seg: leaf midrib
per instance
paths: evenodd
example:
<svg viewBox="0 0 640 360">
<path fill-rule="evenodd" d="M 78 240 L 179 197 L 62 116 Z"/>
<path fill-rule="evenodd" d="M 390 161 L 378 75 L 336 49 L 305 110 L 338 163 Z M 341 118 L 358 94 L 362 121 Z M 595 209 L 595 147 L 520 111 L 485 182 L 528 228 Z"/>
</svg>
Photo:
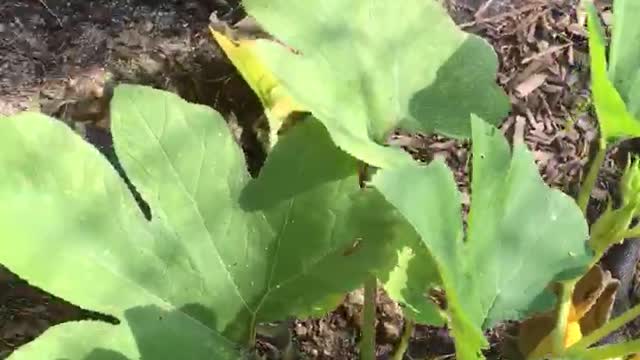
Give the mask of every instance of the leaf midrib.
<svg viewBox="0 0 640 360">
<path fill-rule="evenodd" d="M 233 278 L 213 239 L 210 229 L 207 226 L 196 200 L 186 187 L 169 156 L 160 139 L 152 130 L 142 114 L 131 98 L 126 99 L 138 115 L 149 135 L 154 139 L 164 158 L 169 165 L 170 170 L 177 180 L 178 185 L 186 195 L 186 197 L 191 203 L 194 211 L 202 227 L 206 233 L 210 243 L 215 251 L 215 255 L 224 270 L 225 274 L 247 311 L 252 312 L 252 311 L 241 293 L 238 285 Z M 166 99 L 163 99 L 163 104 L 165 108 L 163 112 L 164 116 L 163 123 L 166 124 L 167 120 L 166 116 L 168 109 Z M 183 115 L 179 117 L 184 121 L 186 126 L 191 129 Z"/>
</svg>

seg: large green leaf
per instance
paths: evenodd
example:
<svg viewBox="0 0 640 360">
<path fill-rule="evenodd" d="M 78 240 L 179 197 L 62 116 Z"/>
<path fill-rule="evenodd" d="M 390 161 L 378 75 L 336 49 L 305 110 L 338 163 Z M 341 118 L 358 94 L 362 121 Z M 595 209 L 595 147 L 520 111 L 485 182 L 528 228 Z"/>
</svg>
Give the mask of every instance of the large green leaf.
<svg viewBox="0 0 640 360">
<path fill-rule="evenodd" d="M 591 74 L 592 90 L 595 108 L 603 140 L 607 143 L 612 143 L 624 138 L 640 135 L 640 122 L 627 110 L 627 105 L 636 106 L 634 101 L 625 103 L 624 99 L 611 78 L 607 69 L 606 50 L 603 30 L 594 5 L 589 3 L 588 8 L 589 48 L 591 63 Z M 618 78 L 622 75 L 634 77 L 629 68 L 621 66 L 625 61 L 616 60 L 618 70 L 614 71 Z M 626 83 L 628 79 L 615 81 L 628 91 L 631 87 Z M 615 43 L 616 48 L 621 47 L 631 47 L 628 42 L 623 45 L 618 39 Z M 612 43 L 612 56 L 621 50 L 615 50 Z M 624 59 L 625 55 L 615 55 L 619 59 Z M 631 93 L 622 93 L 628 98 Z M 619 31 L 617 38 L 622 38 Z M 640 103 L 640 97 L 635 101 Z M 621 54 L 627 54 L 624 50 Z M 611 66 L 612 72 L 615 67 Z M 619 18 L 624 20 L 624 16 Z"/>
<path fill-rule="evenodd" d="M 397 150 L 379 145 L 395 127 L 462 137 L 470 135 L 469 115 L 475 113 L 497 124 L 508 111 L 508 100 L 495 83 L 497 57 L 488 43 L 477 36 L 460 31 L 439 3 L 433 0 L 376 1 L 366 0 L 316 0 L 300 1 L 278 0 L 244 0 L 245 8 L 268 32 L 299 52 L 294 52 L 271 41 L 259 41 L 255 50 L 297 102 L 310 111 L 326 126 L 336 144 L 354 156 L 372 165 L 383 167 L 399 162 L 409 163 L 409 156 Z"/>
<path fill-rule="evenodd" d="M 614 0 L 614 22 L 612 32 L 611 46 L 609 62 L 609 75 L 619 93 L 626 104 L 629 111 L 635 119 L 640 119 L 640 26 L 637 25 L 640 18 L 640 2 L 635 0 Z"/>
<path fill-rule="evenodd" d="M 234 343 L 247 344 L 251 328 L 257 323 L 312 312 L 328 298 L 357 287 L 375 266 L 393 260 L 386 245 L 399 227 L 396 215 L 375 190 L 362 191 L 359 187 L 355 160 L 336 148 L 321 124 L 309 118 L 276 146 L 257 180 L 249 177 L 242 154 L 219 114 L 207 107 L 187 103 L 172 94 L 143 87 L 123 85 L 116 89 L 112 105 L 112 128 L 117 153 L 128 176 L 150 206 L 153 220 L 147 222 L 121 178 L 100 154 L 61 123 L 37 114 L 24 114 L 0 121 L 0 231 L 0 262 L 35 285 L 87 309 L 115 316 L 120 322 L 119 326 L 95 322 L 66 323 L 48 330 L 39 339 L 15 353 L 14 358 L 37 359 L 112 359 L 115 352 L 128 359 L 238 359 Z"/>
<path fill-rule="evenodd" d="M 481 331 L 502 320 L 519 319 L 538 311 L 545 310 L 554 302 L 546 288 L 551 282 L 576 276 L 586 269 L 592 256 L 586 245 L 587 226 L 581 212 L 572 199 L 559 191 L 548 188 L 541 179 L 531 154 L 523 144 L 516 144 L 511 157 L 508 143 L 497 129 L 474 117 L 472 121 L 473 133 L 473 175 L 471 187 L 472 200 L 466 238 L 463 232 L 459 194 L 451 172 L 442 161 L 436 160 L 427 166 L 411 165 L 393 169 L 383 169 L 371 181 L 415 228 L 436 264 L 447 299 L 450 323 L 455 339 L 459 359 L 474 359 L 480 357 L 479 350 L 486 344 Z M 416 291 L 424 292 L 423 282 L 410 285 Z M 416 257 L 416 261 L 429 261 L 426 257 Z"/>
</svg>

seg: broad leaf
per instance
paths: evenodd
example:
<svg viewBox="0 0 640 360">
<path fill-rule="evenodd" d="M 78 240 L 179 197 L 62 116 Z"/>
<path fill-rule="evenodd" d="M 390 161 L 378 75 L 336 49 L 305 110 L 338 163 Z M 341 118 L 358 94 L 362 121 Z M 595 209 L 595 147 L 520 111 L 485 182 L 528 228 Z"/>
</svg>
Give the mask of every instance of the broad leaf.
<svg viewBox="0 0 640 360">
<path fill-rule="evenodd" d="M 256 50 L 267 66 L 281 82 L 297 102 L 313 113 L 327 128 L 336 144 L 364 162 L 380 167 L 410 162 L 409 156 L 397 150 L 381 146 L 392 129 L 399 127 L 460 137 L 470 136 L 469 114 L 475 113 L 497 124 L 508 111 L 508 100 L 495 83 L 497 57 L 488 43 L 477 36 L 460 31 L 439 3 L 433 0 L 375 1 L 312 0 L 300 2 L 281 0 L 244 0 L 245 8 L 265 30 L 298 52 L 298 54 L 270 41 L 258 40 Z"/>
<path fill-rule="evenodd" d="M 589 49 L 591 61 L 591 74 L 592 90 L 595 108 L 599 123 L 603 141 L 606 143 L 612 143 L 624 138 L 636 136 L 640 135 L 640 123 L 627 109 L 627 105 L 611 79 L 607 70 L 606 49 L 603 33 L 604 33 L 593 4 L 588 4 Z"/>
<path fill-rule="evenodd" d="M 150 206 L 153 220 L 147 222 L 126 186 L 108 162 L 99 153 L 61 123 L 37 114 L 25 114 L 0 121 L 0 203 L 0 262 L 35 285 L 87 309 L 111 315 L 120 321 L 119 326 L 94 322 L 67 323 L 48 330 L 39 339 L 16 353 L 15 358 L 55 359 L 112 358 L 115 353 L 127 359 L 238 359 L 233 343 L 247 344 L 252 327 L 258 322 L 318 311 L 317 304 L 326 306 L 326 299 L 357 287 L 376 265 L 395 260 L 385 251 L 400 222 L 376 191 L 360 191 L 355 161 L 334 146 L 322 125 L 310 119 L 293 130 L 273 151 L 258 179 L 249 179 L 242 153 L 219 114 L 207 107 L 187 103 L 172 94 L 143 87 L 122 85 L 116 89 L 112 105 L 112 124 L 116 150 L 128 176 Z"/>
<path fill-rule="evenodd" d="M 510 160 L 509 145 L 497 129 L 474 117 L 472 121 L 473 131 L 473 175 L 471 187 L 472 202 L 468 220 L 468 231 L 464 237 L 461 215 L 460 197 L 451 173 L 442 161 L 437 160 L 425 167 L 414 165 L 393 169 L 384 169 L 374 176 L 372 182 L 415 228 L 436 264 L 447 299 L 447 309 L 459 359 L 474 359 L 480 357 L 480 349 L 486 344 L 481 332 L 499 321 L 512 319 L 517 320 L 533 313 L 548 309 L 554 301 L 545 288 L 552 282 L 576 276 L 586 269 L 591 258 L 591 253 L 586 246 L 587 228 L 584 218 L 573 200 L 559 191 L 550 189 L 541 180 L 531 154 L 523 144 L 516 144 Z M 423 291 L 421 283 L 411 286 L 418 291 Z"/>
</svg>

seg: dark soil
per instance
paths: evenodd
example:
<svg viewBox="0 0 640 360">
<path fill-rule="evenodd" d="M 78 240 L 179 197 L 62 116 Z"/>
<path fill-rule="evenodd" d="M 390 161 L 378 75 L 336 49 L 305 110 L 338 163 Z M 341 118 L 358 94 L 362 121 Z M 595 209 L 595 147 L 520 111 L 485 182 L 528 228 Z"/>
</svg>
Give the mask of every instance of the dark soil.
<svg viewBox="0 0 640 360">
<path fill-rule="evenodd" d="M 0 115 L 7 115 L 28 109 L 37 109 L 60 119 L 85 136 L 113 160 L 108 129 L 108 104 L 110 84 L 117 82 L 139 83 L 176 92 L 185 99 L 215 107 L 229 121 L 245 151 L 253 174 L 257 172 L 264 157 L 254 132 L 248 130 L 261 114 L 259 102 L 213 42 L 207 28 L 210 13 L 242 15 L 233 11 L 239 1 L 223 0 L 16 0 L 0 2 Z M 501 128 L 508 137 L 523 137 L 533 150 L 542 175 L 548 183 L 574 194 L 589 160 L 597 133 L 592 117 L 581 106 L 589 96 L 585 61 L 586 47 L 585 34 L 577 23 L 575 1 L 497 0 L 450 0 L 445 2 L 454 18 L 464 29 L 484 36 L 493 44 L 500 57 L 499 83 L 512 98 L 513 110 Z M 0 359 L 34 338 L 51 325 L 70 320 L 97 316 L 31 287 L 5 269 L 0 272 Z M 291 327 L 295 342 L 309 359 L 356 359 L 362 294 L 355 290 L 340 307 L 323 318 L 293 322 Z M 468 144 L 432 137 L 399 134 L 397 140 L 418 158 L 427 159 L 442 155 L 455 171 L 461 187 L 465 187 Z M 381 359 L 388 358 L 399 340 L 403 325 L 401 309 L 380 292 L 378 311 L 378 353 Z M 445 329 L 417 326 L 406 358 L 413 359 L 437 356 L 453 358 L 453 344 Z M 624 154 L 637 151 L 635 145 L 612 153 L 595 196 L 594 214 L 613 187 Z M 501 348 L 512 329 L 506 323 L 488 333 L 492 347 L 486 354 L 491 359 L 512 358 Z M 636 255 L 624 268 L 613 269 L 633 288 Z M 265 341 L 260 348 L 277 356 L 277 346 Z M 626 332 L 632 337 L 637 331 Z"/>
</svg>

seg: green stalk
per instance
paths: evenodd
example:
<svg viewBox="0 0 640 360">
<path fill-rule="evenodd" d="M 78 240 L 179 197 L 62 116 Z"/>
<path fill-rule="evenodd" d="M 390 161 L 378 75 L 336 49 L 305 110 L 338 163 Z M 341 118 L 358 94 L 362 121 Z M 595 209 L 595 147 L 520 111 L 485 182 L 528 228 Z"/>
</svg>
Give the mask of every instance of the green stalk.
<svg viewBox="0 0 640 360">
<path fill-rule="evenodd" d="M 364 301 L 362 321 L 361 332 L 361 338 L 359 346 L 360 350 L 360 356 L 361 360 L 376 360 L 375 345 L 376 308 L 377 290 L 377 280 L 376 276 L 371 274 L 365 279 L 364 286 Z M 369 165 L 359 160 L 358 165 L 358 175 L 360 188 L 364 190 L 365 183 L 368 179 L 368 175 Z"/>
<path fill-rule="evenodd" d="M 370 275 L 365 281 L 364 288 L 364 303 L 361 332 L 360 351 L 360 356 L 361 360 L 375 360 L 376 356 L 375 351 L 376 300 L 377 288 L 377 279 L 374 275 Z"/>
<path fill-rule="evenodd" d="M 615 331 L 630 321 L 631 321 L 640 315 L 640 304 L 638 304 L 624 312 L 623 314 L 613 319 L 583 338 L 567 350 L 570 352 L 574 350 L 583 350 L 592 344 L 595 343 L 614 331 Z"/>
<path fill-rule="evenodd" d="M 577 200 L 578 205 L 584 214 L 586 215 L 586 211 L 591 194 L 596 182 L 599 171 L 606 157 L 607 150 L 607 146 L 604 141 L 600 141 L 600 145 L 595 157 L 590 167 L 587 175 L 581 187 Z"/>
<path fill-rule="evenodd" d="M 622 238 L 624 239 L 640 237 L 640 225 L 638 225 L 628 230 L 624 233 Z"/>
<path fill-rule="evenodd" d="M 410 339 L 412 335 L 415 326 L 415 322 L 411 319 L 405 318 L 405 322 L 403 328 L 403 332 L 397 347 L 394 352 L 392 356 L 392 360 L 402 360 L 406 351 L 407 351 Z"/>
<path fill-rule="evenodd" d="M 580 360 L 591 360 L 614 359 L 622 358 L 626 356 L 640 352 L 640 339 L 627 342 L 601 346 L 580 351 L 574 355 L 578 355 Z"/>
<path fill-rule="evenodd" d="M 248 347 L 250 349 L 254 349 L 256 345 L 257 331 L 256 319 L 254 315 L 251 321 L 250 330 L 249 328 L 250 334 L 249 332 Z"/>
<path fill-rule="evenodd" d="M 555 355 L 563 353 L 565 348 L 565 336 L 568 323 L 568 318 L 572 302 L 572 296 L 575 285 L 577 282 L 577 278 L 576 280 L 572 280 L 561 283 L 558 307 L 556 315 L 556 322 L 552 334 L 552 349 L 553 355 Z"/>
<path fill-rule="evenodd" d="M 577 279 L 561 283 L 556 319 L 556 323 L 552 332 L 552 350 L 554 355 L 564 353 L 564 340 L 568 321 L 568 317 L 572 302 L 572 296 Z M 590 166 L 586 177 L 582 185 L 577 199 L 577 203 L 582 212 L 586 216 L 587 207 L 591 194 L 596 182 L 599 171 L 606 157 L 607 149 L 606 141 L 601 140 L 595 157 Z"/>
</svg>

